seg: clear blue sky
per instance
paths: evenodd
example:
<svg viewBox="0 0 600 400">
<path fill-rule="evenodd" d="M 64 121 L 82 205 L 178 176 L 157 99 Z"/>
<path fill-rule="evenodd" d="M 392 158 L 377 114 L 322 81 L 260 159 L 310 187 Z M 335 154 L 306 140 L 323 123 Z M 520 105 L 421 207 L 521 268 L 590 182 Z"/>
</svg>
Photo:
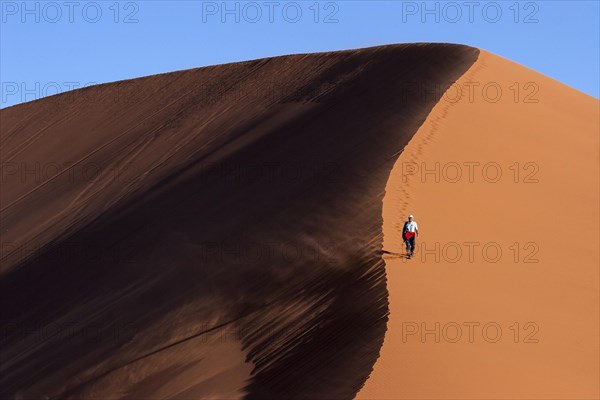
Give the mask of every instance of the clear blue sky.
<svg viewBox="0 0 600 400">
<path fill-rule="evenodd" d="M 11 1 L 1 0 L 0 60 L 1 106 L 5 107 L 71 88 L 208 65 L 287 54 L 345 49 L 404 42 L 440 42 L 463 43 L 482 48 L 530 67 L 588 94 L 599 97 L 600 10 L 598 1 L 414 1 L 230 1 L 225 3 L 221 1 Z"/>
</svg>

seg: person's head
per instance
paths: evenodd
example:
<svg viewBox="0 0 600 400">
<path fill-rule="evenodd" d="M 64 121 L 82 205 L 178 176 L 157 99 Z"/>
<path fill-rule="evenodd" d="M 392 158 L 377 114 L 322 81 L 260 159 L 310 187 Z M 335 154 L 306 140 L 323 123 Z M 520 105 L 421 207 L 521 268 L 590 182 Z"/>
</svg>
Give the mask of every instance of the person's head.
<svg viewBox="0 0 600 400">
<path fill-rule="evenodd" d="M 412 214 L 408 216 L 408 221 L 411 222 L 412 222 L 413 216 Z"/>
</svg>

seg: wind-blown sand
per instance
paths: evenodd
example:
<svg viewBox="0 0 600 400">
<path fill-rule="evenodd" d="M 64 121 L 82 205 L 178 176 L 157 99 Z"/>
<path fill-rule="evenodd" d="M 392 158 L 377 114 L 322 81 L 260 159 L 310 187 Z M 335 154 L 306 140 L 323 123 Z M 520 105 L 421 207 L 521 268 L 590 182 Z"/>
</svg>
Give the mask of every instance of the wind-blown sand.
<svg viewBox="0 0 600 400">
<path fill-rule="evenodd" d="M 381 234 L 383 193 L 396 158 L 439 99 L 443 90 L 424 97 L 413 88 L 435 80 L 450 85 L 474 64 L 479 50 L 457 45 L 397 45 L 351 51 L 282 57 L 197 69 L 96 86 L 4 109 L 0 112 L 2 153 L 0 311 L 2 332 L 0 378 L 3 398 L 151 398 L 344 399 L 353 398 L 373 368 L 385 335 L 388 307 Z"/>
<path fill-rule="evenodd" d="M 407 215 L 413 213 L 421 231 L 419 249 L 412 260 L 385 255 L 390 307 L 390 316 L 381 356 L 357 399 L 599 399 L 599 162 L 600 108 L 598 100 L 512 62 L 483 51 L 477 61 L 436 106 L 400 156 L 390 176 L 384 200 L 384 249 L 394 252 L 402 251 L 400 232 Z M 435 163 L 440 163 L 439 183 L 433 174 L 422 176 L 423 169 L 435 170 Z M 497 100 L 493 86 L 502 87 L 502 97 Z M 487 101 L 481 89 L 490 83 Z M 459 87 L 465 91 L 459 101 L 455 101 Z M 471 161 L 474 173 L 470 183 L 468 166 Z M 484 165 L 497 162 L 482 176 Z M 468 88 L 480 84 L 470 98 Z M 495 184 L 497 170 L 503 174 Z M 423 335 L 423 327 L 434 332 Z M 515 81 L 521 89 L 517 98 Z M 503 251 L 498 259 L 496 249 Z"/>
</svg>

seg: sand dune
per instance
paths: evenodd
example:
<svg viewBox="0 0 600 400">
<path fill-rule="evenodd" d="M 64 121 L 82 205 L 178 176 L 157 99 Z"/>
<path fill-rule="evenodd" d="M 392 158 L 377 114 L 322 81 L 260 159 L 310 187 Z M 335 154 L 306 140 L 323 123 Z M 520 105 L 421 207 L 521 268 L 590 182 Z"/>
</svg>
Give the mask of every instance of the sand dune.
<svg viewBox="0 0 600 400">
<path fill-rule="evenodd" d="M 0 303 L 1 336 L 0 383 L 2 398 L 103 399 L 147 398 L 206 399 L 496 399 L 501 398 L 598 399 L 599 245 L 599 101 L 501 57 L 463 45 L 419 44 L 272 58 L 171 73 L 92 87 L 0 110 L 2 155 Z M 403 259 L 400 231 L 407 213 L 413 213 L 422 231 L 415 259 Z"/>
<path fill-rule="evenodd" d="M 369 380 L 356 398 L 365 399 L 599 399 L 599 172 L 600 105 L 598 100 L 501 57 L 482 51 L 476 63 L 452 86 L 408 144 L 395 165 L 386 188 L 383 211 L 384 248 L 392 252 L 402 251 L 400 232 L 407 214 L 412 212 L 421 229 L 420 246 L 414 259 L 408 260 L 391 255 L 385 257 L 390 306 L 390 318 L 381 355 Z"/>
<path fill-rule="evenodd" d="M 3 398 L 150 398 L 345 399 L 354 397 L 373 368 L 386 332 L 388 295 L 382 249 L 382 205 L 388 177 L 399 155 L 446 89 L 474 63 L 480 51 L 461 45 L 390 45 L 353 51 L 281 57 L 191 70 L 96 86 L 0 110 L 2 154 L 0 308 L 2 335 L 0 382 Z M 441 83 L 432 91 L 421 91 L 432 82 Z"/>
</svg>

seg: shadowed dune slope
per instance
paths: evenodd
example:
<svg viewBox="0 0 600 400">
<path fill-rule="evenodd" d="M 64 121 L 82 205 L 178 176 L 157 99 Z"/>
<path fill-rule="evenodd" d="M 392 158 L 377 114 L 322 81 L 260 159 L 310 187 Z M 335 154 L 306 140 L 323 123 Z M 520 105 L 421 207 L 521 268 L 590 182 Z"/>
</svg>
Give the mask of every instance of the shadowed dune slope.
<svg viewBox="0 0 600 400">
<path fill-rule="evenodd" d="M 479 50 L 459 45 L 421 44 L 388 46 L 349 51 L 280 57 L 197 69 L 96 86 L 1 110 L 2 161 L 7 165 L 1 194 L 2 264 L 0 282 L 2 337 L 0 383 L 4 395 L 16 397 L 85 398 L 151 398 L 350 399 L 359 391 L 378 356 L 386 328 L 388 305 L 382 249 L 382 201 L 389 174 L 399 153 L 426 118 L 445 88 L 461 76 L 477 59 Z M 420 90 L 430 82 L 443 83 L 440 90 Z"/>
</svg>

